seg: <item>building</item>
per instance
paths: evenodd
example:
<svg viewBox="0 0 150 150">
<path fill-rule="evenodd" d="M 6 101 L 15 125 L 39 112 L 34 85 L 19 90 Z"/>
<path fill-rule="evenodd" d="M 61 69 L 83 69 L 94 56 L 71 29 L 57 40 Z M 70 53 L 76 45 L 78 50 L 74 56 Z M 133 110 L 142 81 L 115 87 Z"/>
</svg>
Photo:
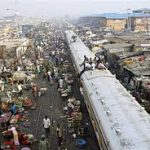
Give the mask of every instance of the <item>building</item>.
<svg viewBox="0 0 150 150">
<path fill-rule="evenodd" d="M 17 57 L 18 61 L 22 55 L 24 55 L 27 49 L 27 47 L 29 44 L 29 39 L 25 38 L 21 38 L 23 39 L 7 39 L 0 41 L 0 45 L 3 49 L 1 51 L 1 55 L 5 55 L 5 59 L 9 59 L 8 60 L 11 58 L 16 59 Z"/>
<path fill-rule="evenodd" d="M 144 32 L 149 33 L 150 27 L 150 14 L 132 14 L 131 18 L 130 16 L 131 22 L 131 30 L 137 32 Z"/>
<path fill-rule="evenodd" d="M 84 26 L 91 27 L 99 28 L 101 27 L 105 27 L 109 28 L 113 30 L 119 31 L 123 31 L 127 29 L 130 31 L 138 32 L 142 32 L 149 33 L 150 27 L 150 9 L 138 9 L 140 10 L 135 10 L 131 13 L 106 13 L 99 15 L 95 16 L 91 16 L 81 17 L 79 20 L 79 24 L 83 24 Z"/>
<path fill-rule="evenodd" d="M 140 9 L 134 10 L 131 12 L 135 13 L 139 13 L 150 14 L 150 9 L 144 8 L 145 9 Z"/>
<path fill-rule="evenodd" d="M 113 30 L 122 31 L 126 29 L 127 25 L 127 19 L 123 18 L 107 18 L 107 25 L 106 26 L 113 29 Z"/>
<path fill-rule="evenodd" d="M 144 9 L 133 10 L 131 14 L 129 15 L 128 19 L 128 23 L 131 24 L 131 30 L 137 32 L 144 32 L 149 33 L 150 25 L 150 9 L 148 9 L 144 8 Z"/>
<path fill-rule="evenodd" d="M 104 17 L 100 17 L 102 16 L 98 17 L 100 16 L 88 16 L 84 17 L 81 17 L 78 22 L 78 23 L 88 27 L 100 28 L 101 27 L 106 27 L 106 18 Z"/>
</svg>

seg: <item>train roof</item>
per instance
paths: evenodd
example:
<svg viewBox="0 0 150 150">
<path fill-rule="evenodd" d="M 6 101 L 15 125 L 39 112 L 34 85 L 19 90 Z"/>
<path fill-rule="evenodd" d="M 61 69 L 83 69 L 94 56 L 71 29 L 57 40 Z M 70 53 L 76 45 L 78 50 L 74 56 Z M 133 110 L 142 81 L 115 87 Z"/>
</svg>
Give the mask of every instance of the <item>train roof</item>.
<svg viewBox="0 0 150 150">
<path fill-rule="evenodd" d="M 98 122 L 102 130 L 105 141 L 107 143 L 108 149 L 115 150 L 150 150 L 150 116 L 140 104 L 130 94 L 112 74 L 107 70 L 101 71 L 103 70 L 95 70 L 91 71 L 86 71 L 82 76 L 83 83 L 85 88 L 95 115 Z M 79 71 L 81 71 L 79 64 L 81 64 L 83 60 L 83 56 L 85 55 L 88 57 L 93 57 L 94 55 L 84 44 L 79 38 L 74 42 L 70 43 L 70 47 L 73 58 Z M 67 31 L 66 34 L 69 43 L 71 38 L 75 33 L 71 31 Z"/>
</svg>

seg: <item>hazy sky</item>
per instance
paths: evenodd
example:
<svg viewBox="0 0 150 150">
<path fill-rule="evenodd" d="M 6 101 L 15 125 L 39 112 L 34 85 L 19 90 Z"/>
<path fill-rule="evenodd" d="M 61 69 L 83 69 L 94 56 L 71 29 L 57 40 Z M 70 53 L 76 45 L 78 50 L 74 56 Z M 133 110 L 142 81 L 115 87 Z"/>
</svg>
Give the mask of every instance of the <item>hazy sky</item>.
<svg viewBox="0 0 150 150">
<path fill-rule="evenodd" d="M 150 8 L 150 0 L 18 0 L 19 1 L 19 13 L 23 15 L 38 16 L 64 16 L 67 14 L 71 16 L 82 15 L 95 14 L 109 12 L 127 12 L 127 9 L 130 8 L 131 10 L 141 8 Z M 17 9 L 16 8 L 16 0 L 0 0 L 0 10 L 1 14 L 0 15 L 7 15 L 14 12 L 13 10 Z M 12 9 L 8 11 L 6 9 Z"/>
</svg>

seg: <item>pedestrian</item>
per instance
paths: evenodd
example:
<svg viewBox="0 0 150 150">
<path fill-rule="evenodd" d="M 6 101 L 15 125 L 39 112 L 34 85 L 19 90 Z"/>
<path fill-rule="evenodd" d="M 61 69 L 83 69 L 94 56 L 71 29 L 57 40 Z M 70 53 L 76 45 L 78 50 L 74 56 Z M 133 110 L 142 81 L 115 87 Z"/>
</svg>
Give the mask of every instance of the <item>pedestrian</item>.
<svg viewBox="0 0 150 150">
<path fill-rule="evenodd" d="M 49 53 L 49 58 L 50 62 L 52 58 L 52 54 L 50 53 Z"/>
<path fill-rule="evenodd" d="M 36 100 L 38 96 L 38 89 L 37 85 L 33 84 L 32 87 L 32 92 L 33 96 L 35 99 Z"/>
<path fill-rule="evenodd" d="M 58 71 L 57 67 L 55 67 L 53 68 L 54 72 L 54 76 L 57 81 L 58 78 Z"/>
<path fill-rule="evenodd" d="M 62 133 L 62 129 L 60 128 L 60 124 L 57 124 L 56 132 L 58 140 L 58 150 L 60 150 L 61 145 L 63 140 Z"/>
<path fill-rule="evenodd" d="M 55 57 L 55 60 L 56 68 L 59 64 L 59 58 L 57 57 Z"/>
<path fill-rule="evenodd" d="M 20 94 L 20 98 L 22 95 L 22 88 L 21 83 L 18 83 L 17 85 L 19 96 Z"/>
<path fill-rule="evenodd" d="M 62 77 L 59 79 L 59 88 L 63 89 L 61 88 L 63 88 L 64 81 Z"/>
<path fill-rule="evenodd" d="M 42 135 L 41 140 L 39 142 L 39 150 L 49 150 L 50 147 L 48 142 L 46 138 L 45 139 L 45 135 Z"/>
<path fill-rule="evenodd" d="M 43 74 L 43 79 L 46 78 L 47 74 L 45 71 Z"/>
<path fill-rule="evenodd" d="M 52 79 L 51 75 L 51 71 L 49 70 L 47 73 L 48 77 L 48 81 L 51 81 L 51 77 Z"/>
<path fill-rule="evenodd" d="M 49 132 L 50 128 L 50 118 L 49 120 L 48 116 L 44 116 L 46 117 L 43 119 L 43 124 L 45 132 L 46 137 L 48 137 L 48 135 L 50 131 Z"/>
</svg>

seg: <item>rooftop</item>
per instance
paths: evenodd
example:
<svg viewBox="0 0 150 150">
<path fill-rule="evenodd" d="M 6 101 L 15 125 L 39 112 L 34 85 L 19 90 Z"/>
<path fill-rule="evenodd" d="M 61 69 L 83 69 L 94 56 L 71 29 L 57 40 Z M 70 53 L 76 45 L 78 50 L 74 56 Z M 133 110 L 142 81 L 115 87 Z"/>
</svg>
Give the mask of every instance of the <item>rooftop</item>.
<svg viewBox="0 0 150 150">
<path fill-rule="evenodd" d="M 104 48 L 109 50 L 110 49 L 115 49 L 128 48 L 132 46 L 132 44 L 124 43 L 117 43 L 115 44 L 111 44 L 103 45 Z"/>
<path fill-rule="evenodd" d="M 5 39 L 1 41 L 0 40 L 0 45 L 6 45 L 6 48 L 9 49 L 20 46 L 24 41 L 25 43 L 26 38 L 22 38 L 24 39 Z"/>
<path fill-rule="evenodd" d="M 131 72 L 136 76 L 150 76 L 150 58 L 148 59 L 143 62 L 136 62 L 129 64 L 123 67 L 126 69 Z"/>
<path fill-rule="evenodd" d="M 101 17 L 99 18 L 106 17 L 108 19 L 127 19 L 129 17 L 150 17 L 150 13 L 146 13 L 142 12 L 136 13 L 132 12 L 134 13 L 109 13 L 97 14 L 89 16 L 87 17 L 92 17 L 96 18 Z"/>
</svg>

